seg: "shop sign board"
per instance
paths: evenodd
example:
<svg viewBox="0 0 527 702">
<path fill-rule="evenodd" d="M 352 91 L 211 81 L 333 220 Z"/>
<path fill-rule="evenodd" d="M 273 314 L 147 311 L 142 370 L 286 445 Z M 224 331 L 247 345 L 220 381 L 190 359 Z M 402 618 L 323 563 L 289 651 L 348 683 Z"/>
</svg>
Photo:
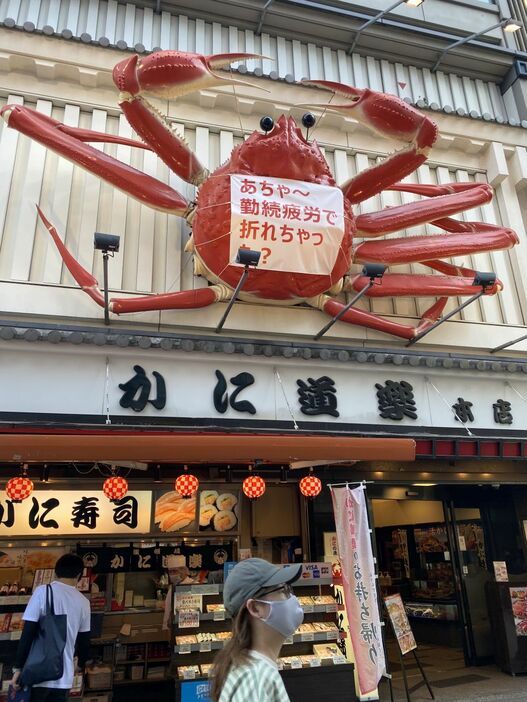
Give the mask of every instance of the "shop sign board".
<svg viewBox="0 0 527 702">
<path fill-rule="evenodd" d="M 36 536 L 43 537 L 84 535 L 148 533 L 150 529 L 151 509 L 151 491 L 132 491 L 120 500 L 112 502 L 100 491 L 78 489 L 69 491 L 35 491 L 23 502 L 15 503 L 3 496 L 0 500 L 0 537 Z"/>
<path fill-rule="evenodd" d="M 388 613 L 389 618 L 401 652 L 404 655 L 416 649 L 417 645 L 408 618 L 403 602 L 399 594 L 395 594 L 384 598 L 384 602 Z"/>
<path fill-rule="evenodd" d="M 362 430 L 366 427 L 404 433 L 446 430 L 452 434 L 469 435 L 481 430 L 501 436 L 517 432 L 527 425 L 527 403 L 520 400 L 527 395 L 527 378 L 503 373 L 483 373 L 475 370 L 423 368 L 415 366 L 375 366 L 354 362 L 318 361 L 256 357 L 174 351 L 170 356 L 154 351 L 131 355 L 123 350 L 107 352 L 98 348 L 53 349 L 53 355 L 39 346 L 38 357 L 29 345 L 18 344 L 15 349 L 3 352 L 3 362 L 0 368 L 0 414 L 11 421 L 19 415 L 40 418 L 62 416 L 78 420 L 99 418 L 111 424 L 113 417 L 128 417 L 162 423 L 221 421 L 225 424 L 269 422 L 300 422 L 306 425 L 323 423 L 325 428 Z"/>
<path fill-rule="evenodd" d="M 190 681 L 181 683 L 181 702 L 210 702 L 210 698 L 209 696 L 210 690 L 209 681 L 198 680 L 200 681 Z"/>
<path fill-rule="evenodd" d="M 385 660 L 382 639 L 380 616 L 378 608 L 376 580 L 364 485 L 354 489 L 347 487 L 331 488 L 338 546 L 342 569 L 342 579 L 346 612 L 350 627 L 351 639 L 361 694 L 365 695 L 376 689 L 380 679 L 385 671 Z"/>
</svg>

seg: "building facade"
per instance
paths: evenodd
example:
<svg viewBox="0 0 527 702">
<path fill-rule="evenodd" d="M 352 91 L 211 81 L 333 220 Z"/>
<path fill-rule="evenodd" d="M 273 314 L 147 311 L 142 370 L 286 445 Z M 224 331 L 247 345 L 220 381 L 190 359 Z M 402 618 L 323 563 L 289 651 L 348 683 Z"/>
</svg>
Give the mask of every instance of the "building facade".
<svg viewBox="0 0 527 702">
<path fill-rule="evenodd" d="M 210 55 L 243 52 L 258 54 L 223 75 L 246 82 L 204 88 L 175 100 L 152 100 L 211 173 L 230 158 L 231 152 L 259 128 L 262 116 L 300 118 L 311 108 L 317 119 L 308 136 L 316 139 L 338 184 L 383 161 L 399 145 L 349 116 L 309 105 L 327 104 L 332 94 L 300 81 L 324 80 L 396 95 L 438 124 L 439 135 L 427 160 L 406 178 L 410 192 L 387 190 L 357 205 L 355 214 L 363 215 L 419 201 L 415 186 L 490 183 L 495 197 L 458 217 L 461 222 L 481 222 L 517 232 L 519 245 L 455 257 L 454 265 L 497 275 L 504 288 L 498 295 L 481 296 L 414 344 L 379 331 L 338 321 L 320 338 L 314 339 L 331 317 L 310 305 L 277 305 L 245 298 L 234 303 L 220 334 L 215 330 L 228 304 L 225 300 L 203 308 L 115 314 L 105 327 L 103 311 L 74 281 L 37 214 L 36 203 L 54 226 L 70 253 L 103 284 L 103 258 L 93 245 L 94 231 L 120 236 L 120 249 L 109 262 L 109 296 L 126 298 L 207 288 L 188 246 L 191 231 L 184 219 L 149 207 L 0 122 L 0 423 L 0 457 L 10 473 L 18 464 L 142 461 L 152 465 L 268 463 L 270 477 L 288 463 L 348 461 L 347 467 L 328 469 L 327 478 L 372 479 L 378 484 L 414 486 L 413 496 L 479 510 L 463 493 L 429 493 L 434 486 L 526 484 L 527 340 L 494 354 L 495 347 L 525 335 L 527 308 L 527 223 L 525 217 L 527 174 L 527 36 L 523 27 L 509 33 L 505 19 L 527 20 L 522 3 L 428 0 L 414 8 L 403 3 L 367 27 L 363 25 L 385 9 L 380 0 L 371 3 L 250 0 L 122 3 L 111 0 L 49 1 L 0 0 L 0 106 L 21 104 L 67 125 L 129 139 L 137 138 L 118 106 L 118 91 L 111 77 L 114 65 L 135 53 L 142 57 L 163 49 Z M 177 176 L 151 151 L 111 143 L 95 145 L 107 154 L 170 185 L 192 202 L 197 189 Z M 355 306 L 393 322 L 416 327 L 432 302 L 413 293 L 390 297 L 363 297 Z M 527 544 L 521 523 L 527 512 L 527 500 L 521 487 L 505 501 L 514 511 L 515 558 L 527 558 Z M 410 280 L 427 270 L 416 261 L 395 267 Z M 400 232 L 396 236 L 433 235 L 433 227 L 426 224 Z M 446 317 L 468 298 L 451 296 L 442 314 Z M 303 534 L 305 547 L 324 556 L 322 543 Z M 486 657 L 471 640 L 468 661 Z M 506 560 L 503 544 L 496 544 L 493 559 Z M 354 293 L 348 290 L 338 298 L 347 305 Z M 362 268 L 353 263 L 351 276 Z"/>
</svg>

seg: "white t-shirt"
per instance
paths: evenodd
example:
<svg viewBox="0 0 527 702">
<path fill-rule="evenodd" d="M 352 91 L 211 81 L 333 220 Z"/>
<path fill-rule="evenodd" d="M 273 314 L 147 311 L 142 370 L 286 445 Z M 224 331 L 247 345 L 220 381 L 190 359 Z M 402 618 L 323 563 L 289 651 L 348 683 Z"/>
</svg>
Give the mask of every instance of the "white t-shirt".
<svg viewBox="0 0 527 702">
<path fill-rule="evenodd" d="M 74 671 L 74 665 L 73 660 L 76 640 L 79 633 L 90 631 L 90 604 L 86 597 L 79 592 L 75 587 L 56 581 L 52 585 L 55 614 L 67 614 L 67 635 L 64 653 L 64 662 L 63 675 L 60 679 L 41 683 L 34 686 L 58 689 L 70 689 L 73 683 Z M 44 585 L 36 588 L 27 606 L 23 616 L 23 621 L 38 622 L 45 612 L 46 602 L 46 586 Z"/>
</svg>

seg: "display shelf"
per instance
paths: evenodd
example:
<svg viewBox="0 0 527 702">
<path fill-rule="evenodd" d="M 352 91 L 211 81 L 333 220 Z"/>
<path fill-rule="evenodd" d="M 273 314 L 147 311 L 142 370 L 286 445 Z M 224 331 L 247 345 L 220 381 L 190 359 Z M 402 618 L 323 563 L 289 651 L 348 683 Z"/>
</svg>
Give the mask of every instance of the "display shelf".
<svg viewBox="0 0 527 702">
<path fill-rule="evenodd" d="M 0 633 L 0 641 L 13 641 L 13 642 L 17 641 L 21 638 L 22 630 L 16 630 L 18 631 L 8 632 L 4 632 Z"/>
<path fill-rule="evenodd" d="M 163 607 L 155 608 L 131 608 L 119 610 L 104 611 L 98 612 L 106 616 L 110 616 L 132 614 L 144 614 L 159 613 L 164 611 L 164 603 Z"/>
<path fill-rule="evenodd" d="M 343 606 L 336 603 L 334 604 L 322 605 L 306 605 L 302 607 L 305 614 L 335 613 L 343 610 Z M 199 617 L 200 621 L 220 621 L 229 620 L 232 618 L 226 611 L 223 617 L 218 616 L 218 612 L 207 612 L 205 613 L 200 613 Z"/>
<path fill-rule="evenodd" d="M 223 592 L 223 584 L 202 584 L 198 585 L 180 585 L 176 586 L 178 593 L 186 593 L 206 595 L 215 595 L 219 594 Z"/>
<path fill-rule="evenodd" d="M 0 598 L 0 610 L 5 607 L 27 605 L 31 596 L 29 595 L 14 595 L 10 596 L 4 596 Z"/>
<path fill-rule="evenodd" d="M 283 645 L 292 645 L 298 643 L 302 643 L 331 641 L 335 641 L 341 638 L 341 633 L 337 630 L 314 632 L 306 632 L 299 634 L 295 634 L 290 640 L 286 640 Z M 207 652 L 210 643 L 210 650 L 218 650 L 224 647 L 225 640 L 213 641 L 174 645 L 174 653 L 183 654 L 194 652 Z"/>
</svg>

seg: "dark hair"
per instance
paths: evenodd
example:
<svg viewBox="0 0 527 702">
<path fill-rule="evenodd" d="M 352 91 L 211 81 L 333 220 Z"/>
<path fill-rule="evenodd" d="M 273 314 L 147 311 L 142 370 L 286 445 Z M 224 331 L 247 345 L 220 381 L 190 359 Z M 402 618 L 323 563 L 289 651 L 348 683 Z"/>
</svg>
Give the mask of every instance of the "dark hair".
<svg viewBox="0 0 527 702">
<path fill-rule="evenodd" d="M 59 558 L 55 565 L 55 573 L 58 578 L 77 578 L 82 574 L 84 567 L 83 561 L 77 554 L 68 553 Z"/>
<path fill-rule="evenodd" d="M 252 643 L 252 633 L 250 619 L 250 614 L 244 605 L 234 619 L 232 627 L 232 638 L 227 641 L 225 645 L 215 657 L 211 678 L 211 687 L 210 694 L 212 702 L 218 702 L 221 694 L 222 689 L 231 667 L 239 665 L 247 661 L 249 657 L 249 653 Z"/>
<path fill-rule="evenodd" d="M 233 619 L 232 628 L 232 638 L 228 640 L 224 646 L 215 657 L 211 674 L 210 695 L 212 702 L 219 702 L 220 697 L 223 687 L 231 668 L 247 662 L 252 645 L 251 616 L 245 603 Z M 275 590 L 274 586 L 261 589 L 253 595 L 252 599 L 258 599 Z"/>
</svg>

